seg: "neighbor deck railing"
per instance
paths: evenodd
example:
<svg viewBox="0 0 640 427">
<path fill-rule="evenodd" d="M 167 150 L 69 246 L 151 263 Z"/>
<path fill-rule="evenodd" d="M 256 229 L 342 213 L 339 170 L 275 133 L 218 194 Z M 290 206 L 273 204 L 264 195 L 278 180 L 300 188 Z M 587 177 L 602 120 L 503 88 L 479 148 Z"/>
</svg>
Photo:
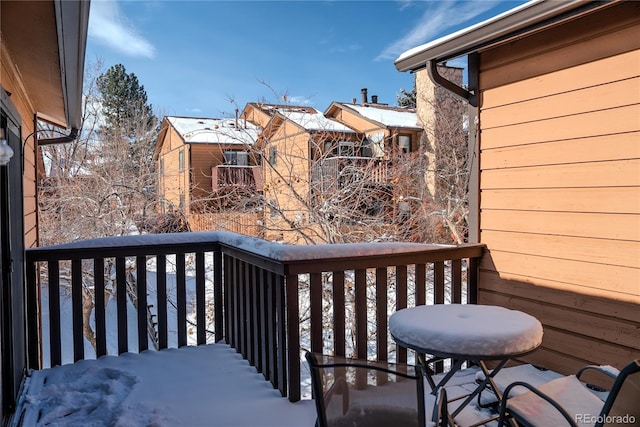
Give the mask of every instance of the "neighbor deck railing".
<svg viewBox="0 0 640 427">
<path fill-rule="evenodd" d="M 402 243 L 380 243 L 301 246 L 283 245 L 226 232 L 203 232 L 113 237 L 27 250 L 27 300 L 28 360 L 30 368 L 43 368 L 42 360 L 47 358 L 52 366 L 85 358 L 85 330 L 90 322 L 95 334 L 95 356 L 108 355 L 108 338 L 111 329 L 106 319 L 107 304 L 104 291 L 112 285 L 117 309 L 117 353 L 148 350 L 150 324 L 157 335 L 154 342 L 159 349 L 225 340 L 292 401 L 299 401 L 301 393 L 301 351 L 305 349 L 369 359 L 407 361 L 406 350 L 393 344 L 387 333 L 388 313 L 412 305 L 467 302 L 474 303 L 477 295 L 477 261 L 483 250 L 483 245 L 444 246 Z M 62 300 L 70 291 L 72 359 L 63 361 Z M 152 284 L 146 267 L 151 260 L 155 264 Z M 91 298 L 93 317 L 87 315 L 86 302 Z M 176 338 L 174 345 L 168 341 L 174 327 Z M 188 267 L 187 257 L 194 259 L 193 268 Z M 209 317 L 213 317 L 213 332 L 208 325 Z M 175 319 L 168 315 L 175 304 Z M 207 259 L 214 268 L 207 272 Z M 150 287 L 157 296 L 150 299 Z M 166 270 L 170 258 L 171 274 Z M 49 322 L 42 322 L 45 313 Z"/>
</svg>

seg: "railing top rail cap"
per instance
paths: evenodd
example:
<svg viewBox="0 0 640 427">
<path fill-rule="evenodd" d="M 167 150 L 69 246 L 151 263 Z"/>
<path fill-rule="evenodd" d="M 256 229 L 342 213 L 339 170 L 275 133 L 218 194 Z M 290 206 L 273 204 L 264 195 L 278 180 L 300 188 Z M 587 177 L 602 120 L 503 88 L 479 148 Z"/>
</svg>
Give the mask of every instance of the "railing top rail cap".
<svg viewBox="0 0 640 427">
<path fill-rule="evenodd" d="M 428 251 L 454 249 L 461 246 L 395 242 L 357 243 L 306 245 L 287 245 L 225 231 L 207 231 L 199 232 L 151 234 L 107 237 L 80 241 L 52 246 L 28 249 L 33 253 L 55 251 L 74 252 L 85 250 L 92 250 L 119 249 L 160 246 L 185 246 L 213 244 L 235 249 L 257 256 L 280 262 L 305 261 L 336 258 L 347 258 L 404 254 Z"/>
</svg>

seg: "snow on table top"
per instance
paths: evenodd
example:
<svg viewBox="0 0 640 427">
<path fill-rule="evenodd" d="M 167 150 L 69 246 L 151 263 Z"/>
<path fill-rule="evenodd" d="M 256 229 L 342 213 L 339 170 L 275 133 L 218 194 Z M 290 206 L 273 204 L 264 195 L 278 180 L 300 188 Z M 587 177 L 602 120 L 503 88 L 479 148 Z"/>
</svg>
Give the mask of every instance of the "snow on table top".
<svg viewBox="0 0 640 427">
<path fill-rule="evenodd" d="M 525 313 L 496 306 L 465 304 L 439 304 L 421 306 L 400 310 L 393 314 L 389 321 L 389 328 L 392 335 L 398 342 L 411 348 L 429 354 L 459 356 L 476 356 L 480 358 L 497 358 L 525 353 L 538 347 L 542 341 L 543 329 L 541 323 L 535 318 Z"/>
</svg>

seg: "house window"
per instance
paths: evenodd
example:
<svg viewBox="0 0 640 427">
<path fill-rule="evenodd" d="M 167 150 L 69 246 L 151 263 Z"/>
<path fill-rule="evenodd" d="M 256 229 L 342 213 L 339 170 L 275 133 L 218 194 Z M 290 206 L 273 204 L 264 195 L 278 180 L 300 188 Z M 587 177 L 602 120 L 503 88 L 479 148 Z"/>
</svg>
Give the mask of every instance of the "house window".
<svg viewBox="0 0 640 427">
<path fill-rule="evenodd" d="M 334 154 L 335 146 L 333 141 L 325 141 L 324 144 L 324 154 L 328 155 L 332 155 Z"/>
<path fill-rule="evenodd" d="M 399 151 L 404 154 L 405 153 L 410 153 L 411 151 L 411 136 L 409 135 L 399 135 L 398 139 L 398 143 Z"/>
<path fill-rule="evenodd" d="M 185 204 L 185 197 L 184 193 L 181 193 L 179 197 L 179 206 L 181 210 L 184 210 Z"/>
<path fill-rule="evenodd" d="M 269 152 L 269 163 L 273 166 L 277 165 L 276 164 L 277 154 L 277 147 L 270 147 Z"/>
<path fill-rule="evenodd" d="M 179 153 L 179 171 L 182 172 L 183 172 L 185 167 L 184 162 L 184 152 L 182 149 Z"/>
<path fill-rule="evenodd" d="M 344 156 L 353 157 L 355 154 L 354 146 L 353 142 L 345 141 L 340 141 L 338 147 L 339 156 Z"/>
<path fill-rule="evenodd" d="M 225 165 L 231 165 L 248 166 L 248 153 L 243 151 L 225 151 L 224 154 Z"/>
</svg>

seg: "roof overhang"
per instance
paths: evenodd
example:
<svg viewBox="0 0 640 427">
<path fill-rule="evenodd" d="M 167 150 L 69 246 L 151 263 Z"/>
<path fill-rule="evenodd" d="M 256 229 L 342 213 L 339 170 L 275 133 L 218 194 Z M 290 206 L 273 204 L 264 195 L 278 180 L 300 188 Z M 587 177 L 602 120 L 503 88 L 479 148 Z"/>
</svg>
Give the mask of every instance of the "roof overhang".
<svg viewBox="0 0 640 427">
<path fill-rule="evenodd" d="M 497 44 L 506 42 L 529 32 L 536 31 L 551 25 L 556 25 L 561 21 L 571 19 L 590 11 L 609 6 L 618 1 L 604 2 L 577 0 L 558 1 L 554 0 L 533 0 L 489 19 L 451 34 L 406 51 L 399 56 L 394 63 L 399 71 L 414 71 L 425 68 L 430 60 L 437 63 L 468 54 Z"/>
<path fill-rule="evenodd" d="M 84 66 L 90 4 L 89 0 L 68 0 L 12 1 L 2 0 L 0 7 L 0 30 L 3 42 L 7 47 L 16 67 L 22 78 L 24 88 L 28 95 L 39 118 L 61 127 L 80 128 L 82 121 L 82 103 Z"/>
</svg>

